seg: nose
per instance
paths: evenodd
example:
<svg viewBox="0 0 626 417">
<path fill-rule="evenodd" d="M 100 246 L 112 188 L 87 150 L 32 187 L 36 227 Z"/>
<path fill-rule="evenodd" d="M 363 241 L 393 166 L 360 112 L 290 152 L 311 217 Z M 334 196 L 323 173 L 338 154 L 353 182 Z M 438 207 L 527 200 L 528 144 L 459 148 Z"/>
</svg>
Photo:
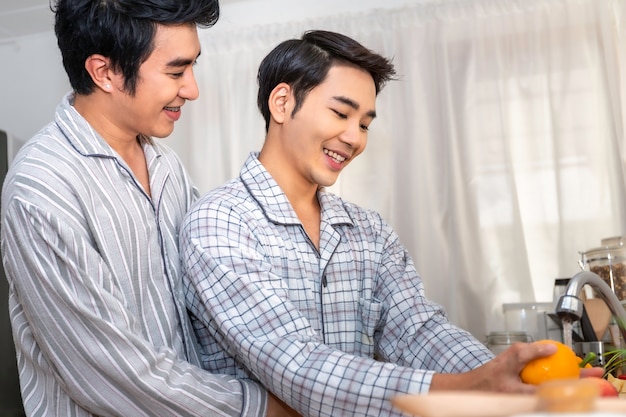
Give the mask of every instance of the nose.
<svg viewBox="0 0 626 417">
<path fill-rule="evenodd" d="M 359 121 L 354 123 L 350 123 L 346 129 L 340 137 L 340 140 L 351 147 L 353 149 L 358 149 L 364 146 L 367 141 L 367 130 L 363 130 Z"/>
<path fill-rule="evenodd" d="M 179 91 L 179 96 L 187 100 L 196 100 L 199 96 L 199 91 L 197 83 L 192 69 L 191 68 L 187 71 L 185 73 L 184 81 Z"/>
</svg>

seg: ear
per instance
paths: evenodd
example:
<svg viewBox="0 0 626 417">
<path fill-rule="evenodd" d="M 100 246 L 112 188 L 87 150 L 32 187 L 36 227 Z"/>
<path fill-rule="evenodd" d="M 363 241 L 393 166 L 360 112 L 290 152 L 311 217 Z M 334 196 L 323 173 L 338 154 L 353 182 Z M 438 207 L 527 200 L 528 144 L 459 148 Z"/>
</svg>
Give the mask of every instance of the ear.
<svg viewBox="0 0 626 417">
<path fill-rule="evenodd" d="M 291 88 L 288 84 L 283 82 L 277 85 L 271 92 L 268 99 L 269 109 L 272 118 L 276 123 L 281 124 L 285 121 L 285 119 L 290 117 L 293 107 L 293 98 L 291 92 Z"/>
<path fill-rule="evenodd" d="M 110 59 L 99 54 L 95 54 L 88 57 L 85 62 L 85 69 L 90 75 L 96 86 L 106 92 L 111 92 L 114 84 L 114 74 L 110 66 Z"/>
</svg>

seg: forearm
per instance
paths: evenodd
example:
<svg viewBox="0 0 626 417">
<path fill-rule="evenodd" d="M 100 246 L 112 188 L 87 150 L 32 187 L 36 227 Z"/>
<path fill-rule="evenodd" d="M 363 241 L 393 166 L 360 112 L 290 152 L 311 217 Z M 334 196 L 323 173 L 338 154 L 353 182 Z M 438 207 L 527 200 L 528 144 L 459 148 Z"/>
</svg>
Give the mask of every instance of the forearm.
<svg viewBox="0 0 626 417">
<path fill-rule="evenodd" d="M 262 416 L 266 394 L 258 385 L 249 382 L 245 391 L 239 381 L 231 377 L 212 375 L 176 358 L 171 351 L 155 351 L 149 357 L 146 350 L 136 346 L 117 349 L 120 345 L 118 338 L 97 341 L 101 345 L 91 350 L 85 340 L 79 340 L 65 332 L 66 328 L 49 326 L 45 336 L 48 342 L 32 344 L 27 340 L 32 340 L 31 324 L 24 324 L 17 315 L 12 321 L 17 329 L 16 346 L 21 359 L 23 371 L 31 376 L 32 389 L 28 394 L 34 396 L 40 394 L 49 395 L 40 391 L 40 384 L 52 377 L 56 380 L 56 384 L 64 387 L 64 392 L 83 408 L 96 415 L 169 416 L 206 416 L 208 412 L 216 416 L 240 416 L 244 408 L 248 410 L 247 416 Z"/>
<path fill-rule="evenodd" d="M 426 369 L 445 374 L 467 372 L 480 366 L 492 359 L 494 355 L 484 345 L 468 332 L 450 323 L 443 308 L 426 297 L 421 278 L 405 248 L 400 244 L 396 234 L 387 226 L 383 234 L 386 238 L 385 250 L 381 252 L 381 261 L 380 276 L 376 277 L 377 286 L 373 298 L 380 300 L 386 305 L 387 311 L 384 324 L 381 328 L 379 344 L 384 359 L 393 363 L 399 363 L 418 369 Z"/>
<path fill-rule="evenodd" d="M 391 339 L 394 333 L 386 334 L 387 339 L 384 344 L 389 355 L 386 359 L 395 363 L 402 363 L 417 369 L 426 369 L 445 374 L 466 372 L 477 368 L 493 359 L 493 353 L 483 344 L 466 331 L 451 324 L 443 314 L 435 309 L 430 313 L 424 314 L 427 318 L 425 322 L 409 323 L 420 315 L 416 313 L 405 315 L 407 319 L 402 328 L 406 329 L 402 339 Z"/>
</svg>

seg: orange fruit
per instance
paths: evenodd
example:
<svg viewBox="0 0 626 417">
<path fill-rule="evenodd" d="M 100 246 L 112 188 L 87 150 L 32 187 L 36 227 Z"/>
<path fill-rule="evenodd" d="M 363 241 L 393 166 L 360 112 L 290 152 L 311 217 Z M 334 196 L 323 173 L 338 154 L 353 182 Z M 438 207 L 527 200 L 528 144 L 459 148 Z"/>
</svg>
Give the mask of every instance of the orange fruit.
<svg viewBox="0 0 626 417">
<path fill-rule="evenodd" d="M 535 343 L 551 343 L 557 346 L 557 351 L 553 354 L 549 356 L 535 359 L 527 363 L 521 372 L 520 376 L 523 382 L 534 385 L 538 385 L 544 382 L 554 380 L 560 379 L 579 378 L 580 374 L 579 359 L 571 349 L 562 343 L 552 340 L 541 340 Z"/>
</svg>

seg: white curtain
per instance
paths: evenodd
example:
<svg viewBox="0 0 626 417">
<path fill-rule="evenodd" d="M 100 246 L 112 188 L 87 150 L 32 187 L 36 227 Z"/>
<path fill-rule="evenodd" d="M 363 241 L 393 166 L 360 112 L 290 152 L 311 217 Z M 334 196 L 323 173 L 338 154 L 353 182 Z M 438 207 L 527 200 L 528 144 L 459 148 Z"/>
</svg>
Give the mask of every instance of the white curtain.
<svg viewBox="0 0 626 417">
<path fill-rule="evenodd" d="M 343 172 L 333 190 L 348 199 L 378 211 L 393 225 L 413 257 L 429 297 L 443 305 L 454 322 L 483 340 L 488 331 L 503 329 L 502 303 L 551 301 L 554 278 L 571 276 L 578 271 L 579 252 L 599 245 L 602 238 L 626 233 L 626 205 L 623 163 L 626 157 L 624 142 L 626 44 L 624 0 L 430 0 L 391 10 L 376 10 L 221 32 L 210 29 L 201 31 L 202 54 L 195 70 L 202 98 L 184 108 L 186 113 L 169 144 L 175 147 L 203 193 L 235 176 L 249 152 L 260 149 L 264 138 L 263 122 L 256 106 L 256 71 L 263 56 L 278 43 L 310 29 L 330 29 L 348 34 L 370 48 L 393 59 L 400 77 L 381 92 L 367 150 Z"/>
</svg>

